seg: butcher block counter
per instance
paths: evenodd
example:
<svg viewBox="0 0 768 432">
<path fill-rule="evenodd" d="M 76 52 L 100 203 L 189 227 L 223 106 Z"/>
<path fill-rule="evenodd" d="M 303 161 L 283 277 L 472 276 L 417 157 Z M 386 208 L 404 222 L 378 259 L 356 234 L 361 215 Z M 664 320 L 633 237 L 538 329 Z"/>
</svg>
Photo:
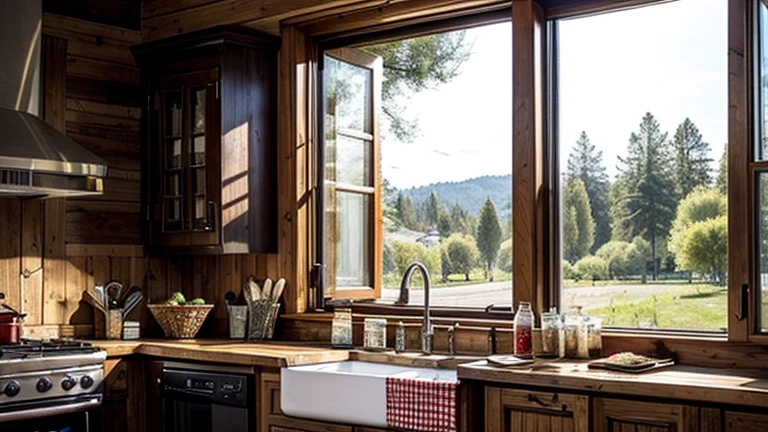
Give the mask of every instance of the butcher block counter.
<svg viewBox="0 0 768 432">
<path fill-rule="evenodd" d="M 489 366 L 485 360 L 458 366 L 458 377 L 463 380 L 471 380 L 522 387 L 535 387 L 582 392 L 593 394 L 635 397 L 648 397 L 760 407 L 768 407 L 768 372 L 764 371 L 696 367 L 679 365 L 636 374 L 598 369 L 588 369 L 586 361 L 567 361 L 537 360 L 532 367 L 504 368 Z"/>
<path fill-rule="evenodd" d="M 155 339 L 127 340 L 98 340 L 90 341 L 93 345 L 106 350 L 108 357 L 117 357 L 138 354 L 171 359 L 252 366 L 273 367 L 279 368 L 300 365 L 349 360 L 349 352 L 345 350 L 336 350 L 316 344 L 266 341 L 251 343 L 221 339 L 201 339 L 179 340 Z"/>
</svg>

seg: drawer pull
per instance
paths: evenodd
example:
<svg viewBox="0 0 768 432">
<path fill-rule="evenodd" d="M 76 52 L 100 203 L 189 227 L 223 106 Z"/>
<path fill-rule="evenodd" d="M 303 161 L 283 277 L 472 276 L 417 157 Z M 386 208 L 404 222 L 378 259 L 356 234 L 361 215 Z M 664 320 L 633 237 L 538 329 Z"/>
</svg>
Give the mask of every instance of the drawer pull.
<svg viewBox="0 0 768 432">
<path fill-rule="evenodd" d="M 535 394 L 529 393 L 528 396 L 528 401 L 537 404 L 542 407 L 546 408 L 555 409 L 559 409 L 563 411 L 567 411 L 567 405 L 563 404 L 562 406 L 558 406 L 559 402 L 558 394 L 553 394 L 551 402 L 547 402 L 543 400 Z"/>
</svg>

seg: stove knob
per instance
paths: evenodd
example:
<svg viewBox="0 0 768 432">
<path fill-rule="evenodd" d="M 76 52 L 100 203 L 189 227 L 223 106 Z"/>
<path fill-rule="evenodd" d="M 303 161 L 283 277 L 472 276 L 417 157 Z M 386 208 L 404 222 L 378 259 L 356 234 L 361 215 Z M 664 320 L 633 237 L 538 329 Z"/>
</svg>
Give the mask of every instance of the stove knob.
<svg viewBox="0 0 768 432">
<path fill-rule="evenodd" d="M 52 382 L 47 378 L 40 378 L 37 383 L 36 386 L 37 391 L 41 393 L 44 393 L 50 390 L 53 386 Z"/>
<path fill-rule="evenodd" d="M 94 382 L 93 378 L 87 375 L 83 375 L 80 380 L 80 384 L 83 389 L 87 389 L 93 386 Z"/>
<path fill-rule="evenodd" d="M 66 376 L 61 382 L 61 386 L 63 390 L 68 391 L 72 389 L 76 386 L 77 382 L 73 377 L 69 376 Z"/>
<path fill-rule="evenodd" d="M 8 397 L 13 397 L 19 394 L 21 389 L 19 384 L 15 381 L 9 381 L 5 386 L 3 393 L 4 394 Z"/>
</svg>

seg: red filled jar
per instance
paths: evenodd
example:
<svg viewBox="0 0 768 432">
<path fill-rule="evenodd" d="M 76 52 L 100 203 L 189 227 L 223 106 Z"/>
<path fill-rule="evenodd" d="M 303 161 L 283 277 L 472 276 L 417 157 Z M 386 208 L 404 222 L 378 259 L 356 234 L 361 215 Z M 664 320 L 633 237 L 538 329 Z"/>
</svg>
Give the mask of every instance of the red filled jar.
<svg viewBox="0 0 768 432">
<path fill-rule="evenodd" d="M 20 342 L 20 332 L 23 319 L 19 316 L 12 316 L 9 314 L 0 315 L 0 345 L 16 344 Z"/>
<path fill-rule="evenodd" d="M 519 357 L 528 358 L 533 357 L 533 337 L 532 333 L 534 321 L 534 316 L 530 302 L 520 302 L 514 320 L 514 354 Z"/>
</svg>

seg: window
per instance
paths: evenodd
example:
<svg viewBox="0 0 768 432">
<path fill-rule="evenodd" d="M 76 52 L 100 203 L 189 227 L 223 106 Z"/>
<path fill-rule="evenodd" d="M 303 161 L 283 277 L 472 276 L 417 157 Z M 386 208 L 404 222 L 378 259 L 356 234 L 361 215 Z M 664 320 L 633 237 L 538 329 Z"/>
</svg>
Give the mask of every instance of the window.
<svg viewBox="0 0 768 432">
<path fill-rule="evenodd" d="M 728 295 L 727 174 L 728 103 L 728 0 L 681 0 L 618 12 L 557 21 L 558 89 L 558 136 L 560 196 L 561 305 L 564 313 L 578 308 L 585 313 L 602 317 L 605 326 L 723 331 L 727 328 Z"/>
<path fill-rule="evenodd" d="M 768 23 L 768 7 L 764 2 L 760 1 L 758 6 L 759 36 L 757 43 L 759 55 L 758 61 L 759 71 L 756 80 L 758 106 L 757 110 L 758 136 L 754 150 L 752 169 L 755 185 L 755 203 L 754 210 L 756 214 L 757 228 L 757 238 L 756 245 L 758 261 L 756 266 L 757 270 L 757 285 L 759 289 L 756 311 L 758 319 L 757 328 L 760 332 L 768 332 L 768 163 L 768 108 L 768 37 L 768 31 L 766 27 Z"/>
<path fill-rule="evenodd" d="M 512 288 L 511 219 L 511 177 L 512 163 L 511 22 L 507 22 L 325 51 L 323 59 L 325 153 L 324 178 L 324 263 L 326 267 L 326 292 L 333 292 L 336 297 L 379 298 L 388 304 L 397 299 L 403 271 L 412 261 L 420 261 L 428 267 L 432 279 L 431 304 L 436 306 L 482 308 L 492 304 L 510 304 Z M 423 304 L 422 282 L 417 274 L 412 283 L 409 305 Z M 383 74 L 380 88 L 375 81 L 379 66 Z"/>
</svg>

